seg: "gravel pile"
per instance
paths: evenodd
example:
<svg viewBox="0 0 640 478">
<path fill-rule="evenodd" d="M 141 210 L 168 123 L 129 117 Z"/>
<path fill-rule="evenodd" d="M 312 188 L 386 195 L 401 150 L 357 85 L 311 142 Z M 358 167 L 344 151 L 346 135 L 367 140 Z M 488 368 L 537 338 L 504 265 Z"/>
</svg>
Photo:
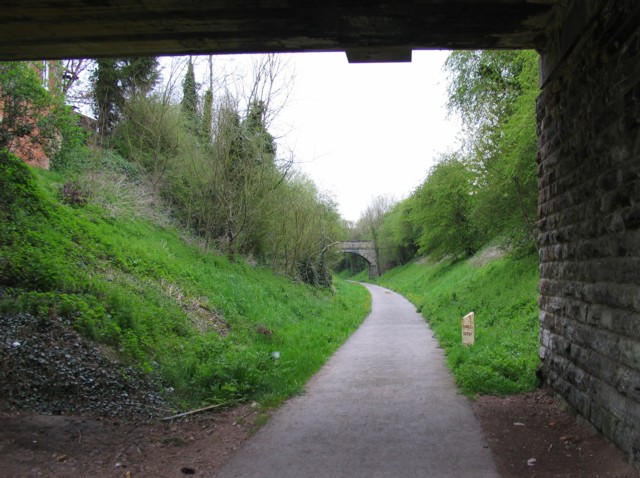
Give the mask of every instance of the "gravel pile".
<svg viewBox="0 0 640 478">
<path fill-rule="evenodd" d="M 57 318 L 39 319 L 27 314 L 7 315 L 0 314 L 0 397 L 3 407 L 13 410 L 29 411 L 56 414 L 79 414 L 97 417 L 109 417 L 124 420 L 148 420 L 167 413 L 171 408 L 162 397 L 156 384 L 149 377 L 106 357 L 96 345 L 82 337 L 67 324 Z"/>
</svg>

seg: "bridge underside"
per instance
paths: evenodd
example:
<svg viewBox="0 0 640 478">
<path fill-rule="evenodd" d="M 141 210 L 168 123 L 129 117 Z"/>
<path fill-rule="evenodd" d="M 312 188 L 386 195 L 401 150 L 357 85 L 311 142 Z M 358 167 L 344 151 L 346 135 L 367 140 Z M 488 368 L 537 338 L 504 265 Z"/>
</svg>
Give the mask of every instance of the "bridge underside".
<svg viewBox="0 0 640 478">
<path fill-rule="evenodd" d="M 296 0 L 241 1 L 235 0 L 112 0 L 105 2 L 78 0 L 11 0 L 3 2 L 0 12 L 0 60 L 87 57 L 260 52 L 345 51 L 351 62 L 382 61 L 410 61 L 412 49 L 541 48 L 547 43 L 547 34 L 558 4 L 565 3 L 558 0 L 420 0 L 327 0 L 319 3 Z"/>
</svg>

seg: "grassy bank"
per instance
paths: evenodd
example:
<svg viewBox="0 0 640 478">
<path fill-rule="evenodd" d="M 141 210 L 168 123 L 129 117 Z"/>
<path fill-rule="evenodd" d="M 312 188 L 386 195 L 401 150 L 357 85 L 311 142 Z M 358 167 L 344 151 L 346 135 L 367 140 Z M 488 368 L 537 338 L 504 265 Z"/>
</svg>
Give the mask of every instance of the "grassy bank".
<svg viewBox="0 0 640 478">
<path fill-rule="evenodd" d="M 459 386 L 465 394 L 508 394 L 533 389 L 538 385 L 535 372 L 538 362 L 537 256 L 531 255 L 523 257 L 508 255 L 480 266 L 475 259 L 460 262 L 444 261 L 434 263 L 423 259 L 385 273 L 377 282 L 402 294 L 415 304 L 434 331 L 441 346 L 445 350 L 448 364 Z M 475 312 L 476 341 L 474 347 L 461 346 L 461 318 L 471 311 Z"/>
<path fill-rule="evenodd" d="M 64 186 L 65 178 L 49 172 L 33 171 L 5 153 L 0 158 L 0 313 L 31 312 L 45 321 L 61 316 L 85 335 L 108 346 L 121 358 L 148 372 L 156 372 L 173 392 L 174 400 L 184 406 L 251 399 L 275 403 L 300 391 L 306 381 L 361 322 L 369 311 L 369 294 L 359 286 L 337 281 L 334 292 L 298 283 L 243 260 L 231 261 L 204 248 L 166 221 L 162 224 L 86 203 L 82 195 L 74 193 L 73 186 Z"/>
<path fill-rule="evenodd" d="M 369 273 L 367 268 L 353 275 L 349 270 L 343 270 L 336 274 L 339 278 L 346 280 L 359 282 L 367 282 L 369 279 Z"/>
</svg>

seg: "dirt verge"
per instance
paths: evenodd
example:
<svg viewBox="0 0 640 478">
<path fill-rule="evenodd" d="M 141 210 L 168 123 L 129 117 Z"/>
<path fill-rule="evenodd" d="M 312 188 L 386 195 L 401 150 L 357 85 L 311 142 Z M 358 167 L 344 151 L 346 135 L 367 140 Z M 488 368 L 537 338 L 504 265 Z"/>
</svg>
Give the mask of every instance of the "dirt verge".
<svg viewBox="0 0 640 478">
<path fill-rule="evenodd" d="M 167 478 L 191 476 L 212 477 L 217 469 L 225 463 L 252 431 L 259 411 L 248 404 L 235 409 L 199 415 L 170 422 L 140 423 L 136 424 L 79 417 L 25 414 L 1 414 L 0 419 L 0 476 L 7 478 L 43 477 L 68 478 L 90 477 L 101 478 Z"/>
<path fill-rule="evenodd" d="M 499 470 L 503 478 L 521 478 L 525 477 L 548 478 L 595 478 L 599 477 L 622 478 L 638 477 L 639 473 L 627 463 L 625 456 L 615 447 L 590 428 L 580 423 L 566 412 L 559 409 L 548 391 L 540 390 L 535 392 L 506 397 L 483 396 L 474 402 L 473 406 L 495 458 Z"/>
<path fill-rule="evenodd" d="M 59 319 L 44 320 L 22 314 L 11 316 L 0 316 L 0 476 L 4 478 L 61 477 L 168 478 L 188 476 L 212 477 L 252 432 L 261 413 L 257 407 L 245 405 L 233 409 L 203 413 L 170 421 L 160 421 L 159 416 L 172 413 L 157 383 L 105 355 L 100 348 L 84 339 Z M 508 397 L 480 397 L 473 405 L 503 477 L 569 478 L 630 478 L 640 476 L 628 463 L 621 452 L 556 406 L 548 392 L 540 391 Z"/>
<path fill-rule="evenodd" d="M 170 422 L 130 423 L 79 417 L 6 413 L 0 414 L 0 476 L 10 478 L 39 477 L 72 478 L 84 477 L 111 478 L 169 478 L 190 476 L 211 477 L 233 454 L 255 429 L 260 412 L 249 404 L 237 408 L 215 413 L 209 412 Z M 557 407 L 547 391 L 536 392 L 507 397 L 480 397 L 473 405 L 494 455 L 499 471 L 504 478 L 637 478 L 640 474 L 630 466 L 621 452 L 591 430 Z"/>
</svg>

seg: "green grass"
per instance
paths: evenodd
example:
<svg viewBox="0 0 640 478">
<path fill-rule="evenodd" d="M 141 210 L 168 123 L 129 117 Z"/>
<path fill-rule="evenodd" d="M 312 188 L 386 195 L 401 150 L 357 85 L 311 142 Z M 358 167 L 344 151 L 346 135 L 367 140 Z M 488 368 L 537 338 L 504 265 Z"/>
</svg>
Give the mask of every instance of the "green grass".
<svg viewBox="0 0 640 478">
<path fill-rule="evenodd" d="M 360 282 L 367 282 L 369 279 L 369 272 L 367 268 L 353 275 L 348 269 L 341 271 L 336 276 L 340 278 L 346 280 Z"/>
<path fill-rule="evenodd" d="M 509 255 L 480 267 L 473 266 L 471 261 L 432 263 L 425 259 L 385 273 L 377 282 L 402 294 L 414 303 L 433 329 L 441 347 L 445 350 L 447 362 L 461 390 L 468 396 L 479 394 L 506 395 L 534 389 L 538 383 L 535 373 L 538 363 L 538 319 L 537 296 L 538 265 L 536 256 L 519 257 L 515 255 Z M 471 311 L 475 312 L 475 345 L 469 347 L 461 345 L 461 318 Z"/>
<path fill-rule="evenodd" d="M 164 226 L 92 205 L 67 205 L 58 192 L 66 178 L 46 171 L 32 171 L 7 154 L 0 154 L 0 185 L 4 196 L 0 198 L 0 313 L 27 311 L 47 320 L 59 315 L 88 337 L 112 347 L 120 357 L 143 370 L 159 374 L 167 388 L 172 387 L 175 403 L 186 406 L 254 399 L 274 405 L 301 390 L 307 380 L 362 321 L 369 311 L 369 296 L 364 288 L 338 280 L 333 291 L 310 287 L 241 260 L 232 261 L 202 248 L 175 226 Z"/>
</svg>

